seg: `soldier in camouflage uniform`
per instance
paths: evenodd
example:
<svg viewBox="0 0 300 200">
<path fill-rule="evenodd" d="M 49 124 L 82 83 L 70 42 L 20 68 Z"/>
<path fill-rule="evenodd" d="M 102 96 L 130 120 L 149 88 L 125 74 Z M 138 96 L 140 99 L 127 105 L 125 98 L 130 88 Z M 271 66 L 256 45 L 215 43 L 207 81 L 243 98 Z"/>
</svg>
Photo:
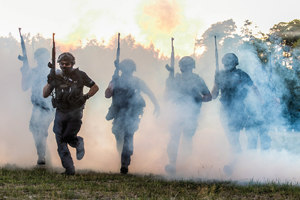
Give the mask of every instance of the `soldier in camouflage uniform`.
<svg viewBox="0 0 300 200">
<path fill-rule="evenodd" d="M 192 148 L 192 139 L 196 131 L 198 123 L 198 117 L 200 113 L 202 102 L 206 102 L 211 101 L 212 97 L 203 79 L 197 74 L 193 73 L 193 69 L 195 68 L 195 61 L 191 56 L 186 56 L 181 58 L 179 62 L 179 66 L 181 73 L 177 73 L 175 76 L 171 76 L 175 73 L 172 71 L 169 77 L 166 82 L 166 94 L 168 99 L 170 99 L 173 104 L 173 111 L 177 112 L 172 116 L 172 120 L 170 128 L 170 140 L 167 149 L 168 157 L 170 162 L 165 167 L 166 172 L 171 175 L 176 173 L 176 163 L 180 139 L 182 135 L 182 138 L 184 147 L 183 148 L 187 155 L 191 154 Z M 170 69 L 169 65 L 166 69 Z"/>
<path fill-rule="evenodd" d="M 213 99 L 217 98 L 221 90 L 221 95 L 220 99 L 222 107 L 221 110 L 221 121 L 223 122 L 227 137 L 234 153 L 239 153 L 241 150 L 241 146 L 239 141 L 240 131 L 244 129 L 246 130 L 248 139 L 248 149 L 255 149 L 257 145 L 258 137 L 260 137 L 262 149 L 269 149 L 271 141 L 263 120 L 260 120 L 258 115 L 254 111 L 251 105 L 246 104 L 245 101 L 250 90 L 252 90 L 261 101 L 262 104 L 260 93 L 247 73 L 240 69 L 235 68 L 239 63 L 236 55 L 232 53 L 226 53 L 222 59 L 222 62 L 224 66 L 224 70 L 217 73 L 216 74 L 214 87 L 212 91 L 212 95 Z M 229 174 L 232 174 L 232 166 L 225 166 L 224 171 Z"/>
<path fill-rule="evenodd" d="M 38 165 L 45 165 L 46 163 L 45 157 L 46 151 L 48 131 L 49 126 L 52 121 L 54 117 L 54 110 L 52 107 L 50 99 L 44 99 L 42 95 L 42 91 L 43 87 L 46 83 L 46 78 L 49 71 L 47 64 L 49 60 L 50 56 L 49 51 L 45 48 L 39 48 L 34 52 L 34 57 L 37 63 L 37 66 L 33 68 L 29 68 L 29 66 L 22 66 L 21 70 L 22 74 L 22 86 L 23 92 L 31 88 L 31 101 L 33 106 L 32 111 L 29 127 L 34 139 L 38 157 L 37 162 Z"/>
<path fill-rule="evenodd" d="M 143 81 L 137 77 L 133 76 L 133 72 L 136 71 L 136 65 L 133 60 L 129 59 L 125 59 L 116 66 L 116 69 L 120 69 L 121 75 L 116 72 L 113 78 L 105 92 L 105 98 L 112 98 L 112 104 L 106 117 L 107 120 L 113 120 L 113 124 L 112 131 L 115 136 L 117 145 L 117 149 L 121 157 L 121 165 L 120 172 L 124 174 L 128 174 L 128 167 L 131 161 L 131 156 L 133 153 L 133 138 L 134 134 L 138 129 L 145 105 L 145 101 L 141 95 L 141 92 L 145 93 L 151 100 L 155 107 L 154 114 L 158 114 L 159 110 L 159 105 L 153 93 Z M 115 61 L 115 65 L 117 64 Z"/>
</svg>

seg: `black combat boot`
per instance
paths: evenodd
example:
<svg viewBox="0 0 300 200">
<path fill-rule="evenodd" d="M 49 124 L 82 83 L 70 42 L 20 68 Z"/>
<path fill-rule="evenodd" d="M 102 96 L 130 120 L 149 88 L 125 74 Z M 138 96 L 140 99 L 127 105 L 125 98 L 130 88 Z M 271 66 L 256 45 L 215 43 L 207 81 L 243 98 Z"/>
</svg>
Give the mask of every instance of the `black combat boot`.
<svg viewBox="0 0 300 200">
<path fill-rule="evenodd" d="M 176 174 L 176 165 L 174 164 L 167 164 L 165 167 L 165 171 L 166 171 L 168 175 L 172 176 Z"/>
<path fill-rule="evenodd" d="M 65 170 L 66 171 L 62 173 L 62 175 L 66 175 L 68 176 L 72 175 L 70 176 L 75 175 L 75 168 L 68 168 Z"/>
<path fill-rule="evenodd" d="M 120 173 L 125 174 L 129 173 L 128 172 L 128 166 L 122 166 L 120 169 Z"/>
<path fill-rule="evenodd" d="M 45 157 L 38 157 L 37 164 L 38 165 L 45 165 L 46 164 L 45 159 Z"/>
<path fill-rule="evenodd" d="M 130 155 L 129 155 L 122 153 L 121 158 L 121 164 L 120 173 L 125 174 L 129 173 L 128 172 L 128 167 L 130 164 L 131 160 Z"/>
</svg>

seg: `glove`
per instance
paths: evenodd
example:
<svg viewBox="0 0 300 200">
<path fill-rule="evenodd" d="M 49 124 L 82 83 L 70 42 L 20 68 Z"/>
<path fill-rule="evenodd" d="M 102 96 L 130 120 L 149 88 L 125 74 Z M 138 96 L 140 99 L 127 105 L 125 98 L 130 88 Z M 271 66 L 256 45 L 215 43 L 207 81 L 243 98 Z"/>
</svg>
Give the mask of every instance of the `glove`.
<svg viewBox="0 0 300 200">
<path fill-rule="evenodd" d="M 169 72 L 174 73 L 174 67 L 172 67 L 167 64 L 166 65 L 165 67 Z"/>
<path fill-rule="evenodd" d="M 51 73 L 49 73 L 47 77 L 47 82 L 50 86 L 54 88 L 57 84 L 56 83 L 55 79 L 56 79 L 55 75 L 54 75 Z"/>
<path fill-rule="evenodd" d="M 48 62 L 48 66 L 49 68 L 53 68 L 53 64 L 50 62 Z"/>
<path fill-rule="evenodd" d="M 86 94 L 82 96 L 76 100 L 75 104 L 78 106 L 80 106 L 84 105 L 86 101 L 89 97 L 89 96 L 90 95 Z"/>
</svg>

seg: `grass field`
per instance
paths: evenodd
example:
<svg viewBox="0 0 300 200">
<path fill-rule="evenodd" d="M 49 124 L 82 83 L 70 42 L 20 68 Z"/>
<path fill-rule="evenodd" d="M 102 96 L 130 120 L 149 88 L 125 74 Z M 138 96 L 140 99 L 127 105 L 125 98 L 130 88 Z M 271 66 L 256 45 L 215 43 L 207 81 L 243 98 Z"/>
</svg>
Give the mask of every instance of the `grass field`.
<svg viewBox="0 0 300 200">
<path fill-rule="evenodd" d="M 150 175 L 125 175 L 109 173 L 99 173 L 88 171 L 78 171 L 75 176 L 66 176 L 52 170 L 43 168 L 27 169 L 11 168 L 5 167 L 0 169 L 0 199 L 300 199 L 300 187 L 289 183 L 283 184 L 274 183 L 274 182 L 264 184 L 255 182 L 246 183 L 242 184 L 228 181 L 196 180 L 191 181 L 183 180 L 173 180 L 162 177 L 149 174 Z"/>
</svg>

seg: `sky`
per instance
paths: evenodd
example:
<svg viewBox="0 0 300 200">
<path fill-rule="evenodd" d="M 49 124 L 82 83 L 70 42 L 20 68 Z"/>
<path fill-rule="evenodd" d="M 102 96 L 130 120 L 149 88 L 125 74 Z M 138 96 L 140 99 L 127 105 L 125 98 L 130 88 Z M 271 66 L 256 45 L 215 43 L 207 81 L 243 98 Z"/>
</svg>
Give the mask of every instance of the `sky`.
<svg viewBox="0 0 300 200">
<path fill-rule="evenodd" d="M 281 0 L 254 0 L 245 2 L 241 0 L 212 0 L 208 1 L 198 0 L 90 0 L 54 0 L 50 1 L 30 0 L 23 1 L 11 0 L 0 0 L 1 5 L 0 12 L 0 23 L 1 25 L 0 36 L 7 36 L 10 32 L 14 37 L 18 38 L 18 27 L 21 27 L 23 33 L 29 33 L 32 35 L 40 34 L 44 37 L 51 38 L 52 32 L 56 32 L 56 40 L 69 44 L 78 44 L 79 40 L 83 45 L 87 40 L 96 39 L 107 44 L 111 38 L 119 32 L 122 38 L 130 34 L 134 37 L 136 41 L 146 46 L 153 45 L 163 53 L 169 55 L 170 47 L 170 38 L 175 37 L 174 43 L 178 50 L 176 53 L 180 55 L 188 55 L 193 53 L 195 38 L 200 37 L 205 30 L 212 24 L 230 19 L 233 19 L 237 23 L 238 28 L 242 26 L 244 21 L 248 19 L 258 26 L 258 29 L 266 33 L 275 24 L 283 21 L 286 22 L 299 18 L 299 13 L 298 9 L 300 4 L 298 0 L 288 0 L 284 1 L 284 7 Z"/>
</svg>

